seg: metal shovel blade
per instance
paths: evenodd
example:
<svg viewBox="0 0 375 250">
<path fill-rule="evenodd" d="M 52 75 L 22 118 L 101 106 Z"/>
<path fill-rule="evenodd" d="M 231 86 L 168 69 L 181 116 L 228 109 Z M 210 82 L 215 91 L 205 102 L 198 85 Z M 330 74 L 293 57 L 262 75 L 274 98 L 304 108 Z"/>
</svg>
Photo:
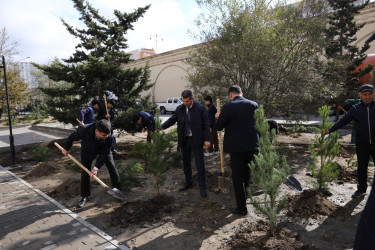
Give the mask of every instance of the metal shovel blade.
<svg viewBox="0 0 375 250">
<path fill-rule="evenodd" d="M 125 201 L 123 193 L 118 189 L 116 188 L 111 189 L 108 185 L 106 188 L 108 193 L 114 197 L 122 201 Z"/>
<path fill-rule="evenodd" d="M 294 176 L 290 175 L 289 175 L 284 182 L 284 183 L 290 187 L 294 188 L 298 191 L 302 191 L 302 187 L 300 183 Z"/>
<path fill-rule="evenodd" d="M 229 193 L 230 188 L 231 184 L 229 179 L 223 176 L 219 176 L 218 178 L 218 182 L 219 188 L 223 193 Z"/>
</svg>

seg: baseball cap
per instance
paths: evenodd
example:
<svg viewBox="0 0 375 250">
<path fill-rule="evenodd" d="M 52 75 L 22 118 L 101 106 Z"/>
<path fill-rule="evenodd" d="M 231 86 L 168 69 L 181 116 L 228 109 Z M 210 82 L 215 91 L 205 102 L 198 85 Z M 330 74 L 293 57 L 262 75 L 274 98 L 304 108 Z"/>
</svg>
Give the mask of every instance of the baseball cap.
<svg viewBox="0 0 375 250">
<path fill-rule="evenodd" d="M 375 90 L 373 86 L 369 84 L 364 84 L 366 85 L 362 85 L 360 88 L 359 92 L 361 93 L 365 91 L 370 91 L 375 92 Z"/>
</svg>

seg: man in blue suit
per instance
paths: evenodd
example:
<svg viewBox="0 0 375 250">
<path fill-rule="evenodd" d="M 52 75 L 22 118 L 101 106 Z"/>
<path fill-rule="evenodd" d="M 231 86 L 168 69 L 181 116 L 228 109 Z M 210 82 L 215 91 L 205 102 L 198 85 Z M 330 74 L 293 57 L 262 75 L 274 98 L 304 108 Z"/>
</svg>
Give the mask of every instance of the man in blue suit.
<svg viewBox="0 0 375 250">
<path fill-rule="evenodd" d="M 238 86 L 234 85 L 229 88 L 229 96 L 231 101 L 223 106 L 221 113 L 216 115 L 217 119 L 217 130 L 220 131 L 225 128 L 224 141 L 224 152 L 230 153 L 232 173 L 232 178 L 237 205 L 237 208 L 230 208 L 231 213 L 235 214 L 246 215 L 247 213 L 246 200 L 247 196 L 246 188 L 248 187 L 250 179 L 250 169 L 248 165 L 250 161 L 254 159 L 254 155 L 257 151 L 259 146 L 259 135 L 255 128 L 256 121 L 254 116 L 255 110 L 259 108 L 256 102 L 246 99 L 242 95 L 242 89 Z"/>
<path fill-rule="evenodd" d="M 196 166 L 198 173 L 198 182 L 200 189 L 200 193 L 203 198 L 207 196 L 205 178 L 205 167 L 203 145 L 207 148 L 210 146 L 209 121 L 207 112 L 204 106 L 194 101 L 192 90 L 184 90 L 181 95 L 183 103 L 177 107 L 175 112 L 167 121 L 163 123 L 162 128 L 165 129 L 173 125 L 177 122 L 178 140 L 178 145 L 181 149 L 186 184 L 179 189 L 180 192 L 192 187 L 193 183 L 191 163 L 191 153 L 193 150 Z"/>
</svg>

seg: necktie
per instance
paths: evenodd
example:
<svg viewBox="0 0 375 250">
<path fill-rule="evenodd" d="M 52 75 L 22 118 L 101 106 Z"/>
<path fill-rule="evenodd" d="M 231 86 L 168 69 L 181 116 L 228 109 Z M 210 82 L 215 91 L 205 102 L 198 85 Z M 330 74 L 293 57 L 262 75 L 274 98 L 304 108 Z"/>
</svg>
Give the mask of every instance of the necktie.
<svg viewBox="0 0 375 250">
<path fill-rule="evenodd" d="M 190 108 L 189 108 L 186 113 L 187 125 L 187 132 L 186 132 L 188 136 L 191 135 L 190 122 Z"/>
</svg>

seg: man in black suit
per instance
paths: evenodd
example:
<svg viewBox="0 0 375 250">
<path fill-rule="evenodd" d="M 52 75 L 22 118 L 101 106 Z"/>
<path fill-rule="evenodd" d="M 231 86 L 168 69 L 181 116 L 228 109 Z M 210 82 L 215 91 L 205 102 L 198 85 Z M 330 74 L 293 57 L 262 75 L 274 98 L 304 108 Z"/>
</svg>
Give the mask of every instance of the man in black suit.
<svg viewBox="0 0 375 250">
<path fill-rule="evenodd" d="M 81 175 L 81 199 L 77 207 L 82 208 L 88 200 L 91 193 L 90 190 L 90 177 L 97 174 L 104 162 L 108 170 L 113 187 L 121 190 L 121 187 L 119 174 L 114 162 L 112 152 L 114 138 L 111 134 L 111 125 L 109 121 L 103 119 L 94 123 L 81 126 L 69 136 L 62 151 L 65 156 L 67 156 L 71 147 L 72 147 L 74 141 L 78 141 L 81 140 L 81 162 L 88 170 L 92 170 L 90 176 L 86 172 L 82 170 Z M 96 157 L 96 161 L 93 170 L 91 165 Z"/>
<path fill-rule="evenodd" d="M 256 102 L 246 99 L 242 96 L 242 92 L 239 86 L 234 85 L 229 88 L 229 96 L 231 101 L 223 106 L 221 113 L 216 115 L 217 119 L 217 130 L 220 131 L 225 128 L 224 141 L 224 152 L 230 153 L 233 185 L 237 204 L 237 208 L 230 208 L 231 213 L 235 214 L 246 215 L 247 213 L 246 200 L 247 196 L 246 188 L 248 187 L 250 179 L 250 169 L 248 165 L 254 158 L 254 154 L 256 153 L 259 146 L 259 135 L 255 128 L 256 121 L 254 116 L 255 110 L 259 108 L 258 104 Z"/>
<path fill-rule="evenodd" d="M 198 173 L 198 182 L 200 189 L 200 193 L 202 197 L 207 197 L 205 178 L 205 168 L 203 152 L 203 144 L 207 149 L 210 145 L 209 122 L 207 111 L 204 106 L 194 101 L 192 90 L 185 90 L 180 94 L 184 103 L 177 107 L 175 112 L 167 121 L 163 123 L 162 128 L 165 129 L 173 125 L 177 122 L 178 140 L 178 146 L 181 150 L 183 161 L 183 166 L 186 184 L 180 188 L 179 191 L 183 191 L 192 187 L 193 183 L 191 163 L 191 150 L 194 154 L 195 162 Z"/>
</svg>

